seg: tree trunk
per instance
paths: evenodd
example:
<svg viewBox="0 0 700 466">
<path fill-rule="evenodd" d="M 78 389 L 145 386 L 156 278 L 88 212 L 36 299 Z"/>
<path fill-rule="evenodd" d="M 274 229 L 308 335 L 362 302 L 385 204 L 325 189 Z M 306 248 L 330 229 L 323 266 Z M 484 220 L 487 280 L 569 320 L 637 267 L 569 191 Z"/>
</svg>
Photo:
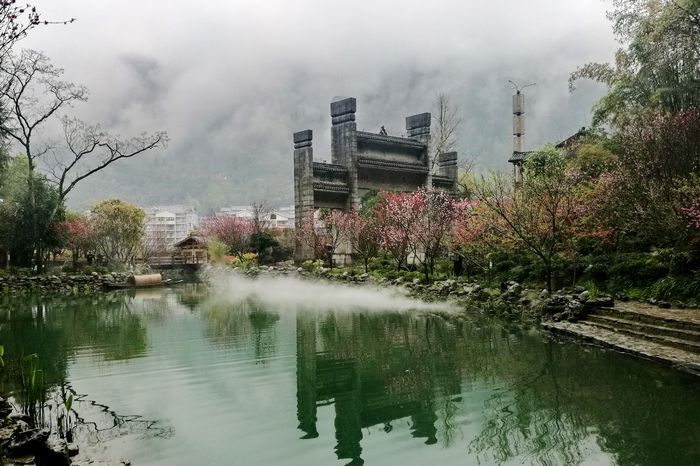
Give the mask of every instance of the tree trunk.
<svg viewBox="0 0 700 466">
<path fill-rule="evenodd" d="M 43 248 L 40 241 L 38 241 L 36 245 L 35 253 L 35 257 L 36 273 L 39 274 L 43 273 L 44 264 L 43 255 Z"/>
<path fill-rule="evenodd" d="M 38 238 L 38 225 L 37 227 L 38 220 L 36 212 L 36 199 L 34 177 L 34 171 L 31 156 L 27 153 L 28 163 L 28 176 L 27 180 L 28 186 L 31 214 L 31 244 L 35 257 L 36 273 L 40 275 L 42 266 L 42 253 L 39 239 Z"/>
</svg>

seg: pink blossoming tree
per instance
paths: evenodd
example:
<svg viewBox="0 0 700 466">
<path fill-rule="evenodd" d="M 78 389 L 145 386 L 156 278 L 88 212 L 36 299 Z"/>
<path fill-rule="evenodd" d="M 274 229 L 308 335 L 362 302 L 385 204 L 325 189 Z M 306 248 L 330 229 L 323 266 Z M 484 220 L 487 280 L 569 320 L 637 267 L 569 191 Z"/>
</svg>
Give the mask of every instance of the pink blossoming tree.
<svg viewBox="0 0 700 466">
<path fill-rule="evenodd" d="M 206 219 L 201 226 L 201 230 L 204 235 L 210 238 L 215 238 L 224 243 L 228 248 L 230 253 L 239 256 L 248 250 L 250 242 L 250 238 L 254 231 L 254 225 L 251 221 L 231 216 L 216 216 Z"/>
</svg>

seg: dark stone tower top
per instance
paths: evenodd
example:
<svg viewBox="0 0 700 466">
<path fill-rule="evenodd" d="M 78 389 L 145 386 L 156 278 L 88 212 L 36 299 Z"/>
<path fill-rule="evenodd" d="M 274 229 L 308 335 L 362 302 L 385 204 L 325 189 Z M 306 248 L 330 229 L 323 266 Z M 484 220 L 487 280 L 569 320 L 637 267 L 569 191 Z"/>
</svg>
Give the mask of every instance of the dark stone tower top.
<svg viewBox="0 0 700 466">
<path fill-rule="evenodd" d="M 331 110 L 332 124 L 335 125 L 347 122 L 355 121 L 355 115 L 357 108 L 356 99 L 352 97 L 330 103 L 330 108 Z"/>
<path fill-rule="evenodd" d="M 424 135 L 430 133 L 431 119 L 431 114 L 427 112 L 407 117 L 406 118 L 406 128 L 408 137 L 413 138 Z"/>
<path fill-rule="evenodd" d="M 298 149 L 306 147 L 311 147 L 312 143 L 313 135 L 312 130 L 308 129 L 294 133 L 293 137 L 294 143 L 294 148 Z"/>
<path fill-rule="evenodd" d="M 458 159 L 458 152 L 449 152 L 447 153 L 443 153 L 439 154 L 438 159 L 440 166 L 448 166 L 457 165 Z"/>
<path fill-rule="evenodd" d="M 458 152 L 450 152 L 448 153 L 442 153 L 438 155 L 438 174 L 443 177 L 447 178 L 455 183 L 456 183 L 458 174 Z"/>
</svg>

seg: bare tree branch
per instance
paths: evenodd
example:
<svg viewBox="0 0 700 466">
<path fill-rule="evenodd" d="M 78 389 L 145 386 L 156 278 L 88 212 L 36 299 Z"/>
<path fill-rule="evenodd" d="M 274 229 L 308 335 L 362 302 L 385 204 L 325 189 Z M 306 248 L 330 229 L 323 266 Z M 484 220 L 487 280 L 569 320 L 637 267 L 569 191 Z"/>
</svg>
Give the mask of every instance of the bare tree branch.
<svg viewBox="0 0 700 466">
<path fill-rule="evenodd" d="M 458 108 L 451 104 L 449 96 L 444 93 L 439 93 L 436 98 L 435 103 L 435 123 L 431 137 L 431 150 L 430 171 L 433 172 L 437 163 L 440 154 L 454 151 L 457 146 L 457 135 L 459 126 L 462 124 L 462 119 L 459 115 Z"/>
<path fill-rule="evenodd" d="M 61 120 L 63 126 L 64 136 L 69 155 L 63 165 L 57 180 L 59 188 L 59 196 L 63 199 L 81 181 L 99 171 L 120 160 L 131 158 L 155 148 L 166 146 L 168 139 L 166 132 L 158 132 L 151 134 L 144 133 L 139 136 L 125 140 L 101 130 L 99 126 L 90 126 L 77 119 L 65 117 Z"/>
<path fill-rule="evenodd" d="M 30 4 L 24 4 L 13 1 L 2 1 L 0 4 L 0 63 L 4 60 L 18 41 L 27 36 L 29 31 L 41 25 L 60 24 L 68 24 L 77 20 L 74 18 L 61 21 L 50 21 L 41 19 L 40 15 L 36 7 Z"/>
<path fill-rule="evenodd" d="M 11 138 L 22 145 L 32 171 L 35 166 L 35 159 L 45 154 L 48 148 L 35 151 L 33 138 L 35 130 L 62 109 L 71 106 L 74 101 L 87 101 L 87 91 L 85 87 L 61 80 L 63 70 L 53 66 L 44 54 L 31 50 L 24 50 L 17 56 L 10 55 L 9 59 L 0 64 L 0 71 L 6 76 L 6 80 L 0 88 L 0 101 L 12 112 L 12 117 L 0 120 L 0 135 Z"/>
</svg>

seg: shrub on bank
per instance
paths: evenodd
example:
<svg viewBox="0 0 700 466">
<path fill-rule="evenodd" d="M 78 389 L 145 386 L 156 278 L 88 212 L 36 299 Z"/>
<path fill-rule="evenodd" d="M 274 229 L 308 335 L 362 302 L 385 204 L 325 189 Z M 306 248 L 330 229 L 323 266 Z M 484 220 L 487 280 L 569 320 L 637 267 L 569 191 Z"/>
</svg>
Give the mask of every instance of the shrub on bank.
<svg viewBox="0 0 700 466">
<path fill-rule="evenodd" d="M 624 253 L 615 255 L 612 260 L 608 273 L 610 278 L 617 280 L 626 280 L 630 286 L 641 285 L 648 285 L 669 274 L 669 264 L 663 261 L 663 256 L 652 253 Z"/>
<path fill-rule="evenodd" d="M 315 272 L 319 270 L 324 265 L 324 261 L 320 259 L 316 259 L 318 260 L 308 260 L 304 261 L 301 265 L 302 269 L 307 272 Z"/>
<path fill-rule="evenodd" d="M 597 254 L 575 257 L 567 257 L 557 256 L 553 264 L 552 277 L 556 289 L 568 286 L 584 284 L 589 291 L 594 290 L 600 293 L 623 293 L 634 299 L 645 300 L 651 298 L 666 300 L 700 300 L 700 263 L 689 252 L 670 248 L 641 252 L 630 252 L 607 255 Z M 545 284 L 545 272 L 540 261 L 526 254 L 499 252 L 490 257 L 490 268 L 465 268 L 465 277 L 496 288 L 502 283 L 513 280 L 532 288 L 543 288 Z"/>
<path fill-rule="evenodd" d="M 674 276 L 668 276 L 658 280 L 648 288 L 649 298 L 665 300 L 677 299 L 688 300 L 694 300 L 700 298 L 700 277 Z"/>
</svg>

